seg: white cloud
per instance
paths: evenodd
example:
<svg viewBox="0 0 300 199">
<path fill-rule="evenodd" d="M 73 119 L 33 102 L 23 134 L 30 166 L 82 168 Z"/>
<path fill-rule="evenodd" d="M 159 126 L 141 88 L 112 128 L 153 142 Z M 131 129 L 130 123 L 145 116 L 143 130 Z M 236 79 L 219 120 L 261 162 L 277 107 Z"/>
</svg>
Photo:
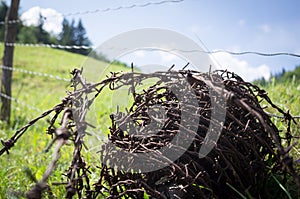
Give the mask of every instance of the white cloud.
<svg viewBox="0 0 300 199">
<path fill-rule="evenodd" d="M 25 25 L 29 26 L 30 25 L 38 25 L 40 14 L 45 20 L 44 19 L 44 24 L 43 28 L 47 31 L 56 34 L 60 33 L 62 31 L 62 27 L 63 15 L 55 10 L 50 8 L 41 8 L 37 6 L 29 9 L 29 10 L 25 12 L 21 15 L 21 19 Z"/>
<path fill-rule="evenodd" d="M 214 55 L 213 53 L 213 57 L 217 62 L 217 63 L 221 65 L 222 69 L 226 69 L 230 71 L 235 73 L 240 76 L 246 81 L 250 81 L 263 77 L 266 79 L 270 79 L 270 67 L 265 64 L 264 64 L 257 66 L 251 66 L 247 61 L 243 60 L 241 60 L 227 53 L 215 53 Z"/>
<path fill-rule="evenodd" d="M 271 31 L 271 27 L 269 25 L 265 24 L 263 25 L 261 25 L 260 28 L 264 33 L 269 33 Z"/>
</svg>

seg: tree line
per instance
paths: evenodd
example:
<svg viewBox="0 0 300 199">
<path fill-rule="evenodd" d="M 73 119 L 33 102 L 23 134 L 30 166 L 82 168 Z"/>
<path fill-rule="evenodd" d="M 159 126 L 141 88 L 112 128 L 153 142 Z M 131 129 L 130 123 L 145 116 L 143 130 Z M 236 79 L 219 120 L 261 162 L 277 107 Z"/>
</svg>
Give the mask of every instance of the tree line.
<svg viewBox="0 0 300 199">
<path fill-rule="evenodd" d="M 271 76 L 268 81 L 263 77 L 259 79 L 255 80 L 254 81 L 253 83 L 255 84 L 264 86 L 273 82 L 273 81 L 280 84 L 280 83 L 284 83 L 293 81 L 296 83 L 300 84 L 300 64 L 298 67 L 297 65 L 295 69 L 291 71 L 286 71 L 283 67 L 282 71 L 274 74 L 271 74 Z"/>
<path fill-rule="evenodd" d="M 64 45 L 91 46 L 91 42 L 86 35 L 86 31 L 84 27 L 81 18 L 76 24 L 74 19 L 70 22 L 65 17 L 62 23 L 62 30 L 60 34 L 56 35 L 50 33 L 45 31 L 43 27 L 46 19 L 40 14 L 38 23 L 36 26 L 30 25 L 32 26 L 26 26 L 21 22 L 17 24 L 17 33 L 16 42 L 22 43 L 45 44 L 57 44 Z M 9 8 L 5 2 L 1 0 L 0 9 L 0 21 L 5 21 L 6 14 Z M 63 49 L 68 51 L 85 55 L 90 54 L 91 48 L 89 49 Z M 5 27 L 4 25 L 0 25 L 0 42 L 4 42 Z"/>
</svg>

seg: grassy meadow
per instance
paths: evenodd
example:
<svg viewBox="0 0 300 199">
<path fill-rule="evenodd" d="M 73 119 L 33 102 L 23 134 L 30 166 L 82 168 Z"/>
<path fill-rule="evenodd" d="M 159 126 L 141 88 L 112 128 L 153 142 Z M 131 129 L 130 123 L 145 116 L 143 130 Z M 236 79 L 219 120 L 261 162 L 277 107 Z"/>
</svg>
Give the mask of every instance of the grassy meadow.
<svg viewBox="0 0 300 199">
<path fill-rule="evenodd" d="M 267 91 L 268 95 L 273 102 L 275 104 L 285 111 L 289 111 L 293 116 L 300 116 L 300 94 L 299 96 L 300 90 L 300 80 L 294 77 L 290 79 L 282 81 L 277 80 L 274 78 L 271 79 L 267 85 L 261 86 Z M 293 155 L 295 161 L 300 159 L 300 144 L 299 139 L 294 139 L 295 145 L 292 147 L 291 152 Z M 291 127 L 291 132 L 293 136 L 298 137 L 300 136 L 300 118 L 295 118 L 296 123 L 292 123 Z M 280 130 L 282 130 L 282 136 L 285 137 L 284 133 L 286 130 L 286 126 L 282 119 L 280 118 L 273 117 L 273 121 Z M 274 111 L 273 109 L 267 108 L 266 110 L 271 113 L 277 115 L 280 113 Z M 300 169 L 300 164 L 298 162 L 299 166 Z"/>
<path fill-rule="evenodd" d="M 24 125 L 29 121 L 59 103 L 67 95 L 66 90 L 72 91 L 69 82 L 56 79 L 56 77 L 71 79 L 71 71 L 76 68 L 80 69 L 83 65 L 84 70 L 83 74 L 88 77 L 87 81 L 95 82 L 103 77 L 111 71 L 125 71 L 129 69 L 119 65 L 112 65 L 83 56 L 56 49 L 29 47 L 16 47 L 14 57 L 14 67 L 17 70 L 13 72 L 12 97 L 17 99 L 17 102 L 12 101 L 12 113 L 10 127 L 0 121 L 0 138 L 5 140 L 11 136 L 16 130 Z M 51 152 L 45 153 L 44 151 L 51 141 L 51 136 L 47 135 L 46 131 L 50 117 L 49 116 L 30 127 L 27 131 L 12 149 L 9 155 L 3 154 L 0 159 L 0 198 L 14 198 L 14 196 L 20 196 L 30 188 L 34 183 L 30 178 L 30 172 L 39 180 L 42 176 L 52 158 Z M 57 168 L 51 177 L 51 181 L 56 182 L 64 181 L 62 174 L 69 167 L 72 156 L 72 146 L 64 146 L 61 155 Z M 97 101 L 97 108 L 99 108 L 96 124 L 101 124 L 98 130 L 107 129 L 109 120 L 109 114 L 104 117 L 100 117 L 109 112 L 111 105 L 109 93 L 106 95 L 101 95 L 101 100 Z M 54 187 L 53 192 L 54 196 L 59 198 L 63 197 L 65 192 L 64 188 Z M 19 69 L 53 75 L 55 77 L 48 77 L 19 71 Z M 87 156 L 87 161 L 97 161 L 96 156 Z M 3 46 L 0 46 L 0 52 L 3 52 Z"/>
<path fill-rule="evenodd" d="M 10 151 L 10 155 L 4 154 L 0 157 L 0 198 L 20 198 L 35 183 L 28 173 L 32 173 L 37 180 L 40 180 L 52 157 L 51 151 L 45 154 L 44 150 L 50 143 L 51 137 L 45 133 L 48 124 L 47 117 L 29 129 Z M 58 80 L 54 78 L 30 74 L 18 71 L 13 71 L 13 96 L 19 102 L 12 102 L 12 110 L 11 125 L 8 126 L 0 122 L 0 138 L 5 140 L 11 136 L 16 130 L 24 125 L 29 121 L 59 103 L 63 97 L 67 95 L 66 90 L 71 90 L 69 82 Z M 125 71 L 129 69 L 119 65 L 112 65 L 92 59 L 88 59 L 84 56 L 55 49 L 30 47 L 15 47 L 14 67 L 20 69 L 45 73 L 64 78 L 69 79 L 71 78 L 70 72 L 75 68 L 80 68 L 84 65 L 85 75 L 93 82 L 99 80 L 110 71 Z M 290 110 L 293 115 L 300 115 L 300 97 L 299 99 L 300 85 L 295 81 L 291 81 L 283 83 L 277 83 L 275 81 L 263 87 L 268 93 L 273 102 L 286 110 Z M 90 116 L 95 118 L 95 122 L 101 135 L 106 135 L 109 123 L 108 118 L 109 114 L 113 108 L 111 98 L 113 97 L 105 90 L 105 95 L 101 95 L 94 112 L 98 114 Z M 60 159 L 54 172 L 50 178 L 50 182 L 62 182 L 67 181 L 65 177 L 61 175 L 69 167 L 72 156 L 73 147 L 65 145 L 62 150 Z M 87 162 L 93 162 L 94 167 L 90 170 L 95 172 L 94 177 L 96 180 L 99 170 L 95 169 L 98 160 L 96 154 L 90 155 L 88 152 L 85 157 Z M 65 193 L 64 186 L 52 186 L 52 191 L 55 198 L 63 198 Z M 300 135 L 300 120 L 297 120 L 299 123 L 293 125 L 293 131 L 295 135 Z M 292 149 L 294 155 L 300 158 L 300 154 L 297 145 Z M 274 122 L 281 125 L 279 119 L 274 118 Z M 0 46 L 0 52 L 3 52 L 3 46 Z M 278 127 L 284 130 L 284 126 Z"/>
</svg>

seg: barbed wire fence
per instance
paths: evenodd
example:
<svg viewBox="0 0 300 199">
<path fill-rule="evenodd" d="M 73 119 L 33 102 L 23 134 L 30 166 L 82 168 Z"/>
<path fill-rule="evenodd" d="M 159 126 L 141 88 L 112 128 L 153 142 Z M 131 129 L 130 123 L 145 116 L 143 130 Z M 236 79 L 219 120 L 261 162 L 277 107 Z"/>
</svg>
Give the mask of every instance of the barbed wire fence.
<svg viewBox="0 0 300 199">
<path fill-rule="evenodd" d="M 214 85 L 214 79 L 212 75 L 188 70 L 161 72 L 150 74 L 142 74 L 133 72 L 125 73 L 115 73 L 100 82 L 92 84 L 86 82 L 80 70 L 74 70 L 72 82 L 74 90 L 58 104 L 31 121 L 26 125 L 16 131 L 10 139 L 1 142 L 3 146 L 0 152 L 0 156 L 11 149 L 14 145 L 25 133 L 28 128 L 51 113 L 55 112 L 46 131 L 52 133 L 54 137 L 49 147 L 56 145 L 52 158 L 41 180 L 36 183 L 25 195 L 29 198 L 40 198 L 45 191 L 51 193 L 51 187 L 48 182 L 48 178 L 54 170 L 59 159 L 62 146 L 69 141 L 73 142 L 73 158 L 72 163 L 66 173 L 69 182 L 55 182 L 51 184 L 66 185 L 66 198 L 72 198 L 76 195 L 80 198 L 96 198 L 100 195 L 107 196 L 112 198 L 126 196 L 137 198 L 141 198 L 141 193 L 145 192 L 151 196 L 162 198 L 167 198 L 164 192 L 152 188 L 146 178 L 159 180 L 154 172 L 146 175 L 138 174 L 132 176 L 121 172 L 114 173 L 112 168 L 107 165 L 102 164 L 99 180 L 96 184 L 91 185 L 91 177 L 88 163 L 84 159 L 81 153 L 84 144 L 83 138 L 86 134 L 86 128 L 89 124 L 85 120 L 85 115 L 91 104 L 101 93 L 104 87 L 108 87 L 113 91 L 118 89 L 125 85 L 139 85 L 144 80 L 153 76 L 170 78 L 169 83 L 179 85 L 170 79 L 176 77 L 190 78 L 194 89 L 208 89 L 203 87 L 203 83 L 210 85 L 213 89 L 226 97 L 232 105 L 227 117 L 230 118 L 243 128 L 236 134 L 230 131 L 231 122 L 227 123 L 229 129 L 224 128 L 223 141 L 217 147 L 224 147 L 228 150 L 235 142 L 228 146 L 226 140 L 243 136 L 257 141 L 251 142 L 253 146 L 246 145 L 245 153 L 249 153 L 249 150 L 261 150 L 262 144 L 266 152 L 273 157 L 274 150 L 278 151 L 278 156 L 274 156 L 275 164 L 271 170 L 267 162 L 261 162 L 260 166 L 268 169 L 271 173 L 282 172 L 288 172 L 294 179 L 296 184 L 300 189 L 300 180 L 289 155 L 288 147 L 284 148 L 277 129 L 264 112 L 258 105 L 258 96 L 267 101 L 274 108 L 282 114 L 289 126 L 293 120 L 290 114 L 285 112 L 275 105 L 268 97 L 266 93 L 250 83 L 244 82 L 235 74 L 225 71 L 220 71 L 221 75 L 226 86 L 226 90 L 220 89 L 218 84 Z M 198 163 L 193 166 L 184 165 L 184 159 L 189 158 L 189 153 L 184 155 L 183 159 L 174 163 L 176 171 L 170 176 L 166 176 L 178 183 L 173 176 L 178 172 L 186 178 L 184 189 L 196 191 L 198 196 L 212 196 L 210 192 L 206 192 L 200 189 L 196 190 L 193 185 L 196 181 L 210 188 L 209 183 L 203 180 L 202 169 L 210 174 L 208 169 L 203 167 L 199 170 L 194 170 Z M 128 142 L 127 137 L 122 137 L 120 129 L 116 127 L 112 116 L 112 122 L 110 139 L 117 142 L 121 148 L 126 147 L 128 143 L 139 143 L 133 145 L 134 148 L 141 145 L 139 150 L 152 150 L 149 146 L 162 144 L 154 142 L 150 145 L 145 141 L 132 140 Z M 220 162 L 225 161 L 228 167 L 216 167 L 223 177 L 231 179 L 230 175 L 226 175 L 227 169 L 232 164 L 248 164 L 250 156 L 245 155 L 243 161 L 235 161 L 231 164 L 226 158 L 226 154 L 221 152 L 222 156 L 216 156 Z M 148 91 L 144 91 L 145 97 L 160 98 L 164 95 L 171 97 L 169 91 L 158 95 L 154 94 L 153 89 L 163 89 L 159 82 L 150 87 Z M 101 153 L 101 157 L 114 160 L 114 150 L 107 153 Z M 63 118 L 58 129 L 53 126 L 61 113 Z M 239 174 L 244 176 L 246 167 L 234 168 Z M 135 98 L 136 107 L 140 107 L 139 102 L 145 106 L 145 102 L 140 101 L 142 96 Z M 288 128 L 286 133 L 288 144 L 292 138 Z M 160 140 L 165 136 L 170 136 L 170 130 L 162 134 Z M 93 100 L 86 97 L 89 93 L 95 93 Z M 258 169 L 254 166 L 253 171 L 259 171 L 261 177 L 263 169 Z M 252 157 L 257 161 L 262 161 L 260 155 Z M 246 120 L 240 118 L 241 111 L 245 115 Z M 204 96 L 197 96 L 205 101 L 209 100 Z M 249 178 L 258 177 L 248 172 Z M 239 140 L 238 145 L 245 142 L 244 138 Z M 243 184 L 240 179 L 236 181 L 235 188 L 239 183 Z M 124 163 L 130 164 L 131 159 L 126 159 Z M 176 120 L 176 113 L 169 116 Z M 132 114 L 136 119 L 140 119 L 138 115 Z M 206 157 L 204 161 L 209 160 L 214 157 Z M 163 175 L 169 175 L 165 171 L 161 171 Z M 148 110 L 138 108 L 134 111 Z M 232 152 L 241 153 L 232 148 Z M 229 188 L 227 194 L 233 194 Z M 166 102 L 169 107 L 170 97 Z M 270 175 L 268 171 L 263 177 Z M 166 185 L 157 184 L 157 187 Z M 246 87 L 251 92 L 245 91 Z M 204 117 L 205 113 L 199 113 Z M 283 164 L 283 167 L 275 166 Z M 246 92 L 248 97 L 245 101 Z M 183 190 L 186 194 L 191 193 Z M 196 139 L 195 144 L 200 141 Z M 248 178 L 244 180 L 251 182 Z M 135 91 L 131 91 L 134 96 Z M 273 145 L 274 149 L 269 148 Z M 195 179 L 190 181 L 187 179 Z"/>
<path fill-rule="evenodd" d="M 195 53 L 195 52 L 208 54 L 225 53 L 226 53 L 237 56 L 241 55 L 250 54 L 254 54 L 254 55 L 271 57 L 278 56 L 285 56 L 300 57 L 300 55 L 298 54 L 286 52 L 266 53 L 252 51 L 236 52 L 225 50 L 203 51 L 196 50 L 190 49 L 168 49 L 170 53 L 174 52 Z M 41 47 L 63 49 L 88 49 L 92 47 L 87 46 L 65 45 L 49 44 L 45 44 L 23 43 L 11 43 L 3 44 L 5 43 L 0 43 L 0 45 L 16 46 L 29 47 L 37 47 L 37 48 Z M 70 83 L 70 79 L 47 73 L 37 71 L 27 70 L 20 68 L 13 67 L 13 68 L 1 65 L 0 68 L 3 70 L 7 70 L 24 73 L 26 74 L 44 77 L 60 81 L 62 81 Z M 143 49 L 143 50 L 148 51 L 157 51 L 160 49 L 152 48 Z M 121 49 L 116 47 L 111 46 L 113 47 L 109 47 L 109 50 L 115 49 L 118 50 L 128 50 L 124 48 Z M 268 114 L 273 117 L 282 118 L 282 116 L 270 113 Z M 300 119 L 300 115 L 298 116 L 292 116 L 296 119 Z M 18 100 L 14 99 L 13 102 L 18 102 Z M 1 92 L 2 96 L 6 96 L 3 92 L 2 94 Z M 18 103 L 23 105 L 26 103 Z M 6 98 L 9 99 L 13 99 L 11 98 Z"/>
<path fill-rule="evenodd" d="M 161 0 L 163 1 L 149 2 L 148 2 L 140 4 L 133 4 L 125 6 L 111 7 L 103 9 L 99 9 L 82 11 L 74 12 L 70 13 L 62 14 L 63 17 L 67 17 L 74 16 L 91 14 L 102 13 L 113 11 L 125 10 L 127 9 L 142 8 L 150 6 L 160 5 L 170 3 L 179 3 L 185 1 L 183 0 Z M 23 22 L 22 20 L 18 19 L 16 20 L 10 20 L 6 23 L 11 24 L 19 23 Z M 5 25 L 6 22 L 4 21 L 0 21 L 0 25 Z M 50 17 L 59 17 L 56 15 L 54 15 Z M 46 20 L 47 20 L 47 18 L 43 18 Z"/>
<path fill-rule="evenodd" d="M 45 112 L 30 122 L 20 130 L 18 131 L 17 135 L 10 140 L 1 142 L 5 148 L 0 151 L 0 155 L 8 151 L 25 132 L 29 126 L 31 126 L 37 121 L 47 116 L 51 113 L 55 112 L 55 116 L 63 112 L 63 118 L 61 128 L 56 129 L 56 136 L 53 142 L 56 142 L 56 147 L 53 153 L 53 158 L 48 167 L 47 171 L 45 172 L 41 181 L 37 183 L 35 187 L 26 194 L 34 199 L 36 193 L 38 195 L 49 188 L 47 181 L 54 169 L 58 159 L 61 148 L 70 137 L 70 130 L 67 126 L 71 116 L 69 106 L 70 99 L 66 98 L 59 104 L 52 109 Z M 69 189 L 67 191 L 70 195 L 74 194 L 74 182 L 77 180 L 81 181 L 84 177 L 88 183 L 88 173 L 88 169 L 84 163 L 85 163 L 80 154 L 80 149 L 82 143 L 78 142 L 75 146 L 74 164 L 69 168 L 77 168 L 69 171 L 70 176 L 74 176 L 70 180 Z M 145 7 L 155 5 L 159 5 L 167 3 L 178 3 L 185 0 L 166 0 L 168 1 L 150 2 L 143 4 L 134 4 L 127 6 L 121 6 L 113 8 L 100 9 L 63 14 L 64 17 L 82 15 L 100 13 L 125 9 L 129 9 L 141 7 Z M 238 55 L 252 54 L 260 56 L 266 56 L 270 57 L 279 56 L 283 56 L 300 57 L 298 53 L 282 52 L 268 53 L 251 51 L 237 52 L 222 50 L 217 50 L 213 51 L 201 51 L 201 53 L 211 54 L 220 53 L 227 53 L 233 55 L 240 56 Z M 7 70 L 30 75 L 44 77 L 58 81 L 61 81 L 70 83 L 70 79 L 55 75 L 34 70 L 29 70 L 1 65 L 0 68 L 3 70 Z M 90 46 L 63 45 L 55 44 L 42 44 L 20 43 L 1 43 L 1 45 L 10 46 L 35 47 L 39 48 L 40 47 L 62 49 L 90 49 Z M 21 101 L 11 96 L 9 96 L 4 93 L 0 92 L 0 96 L 21 105 L 29 108 L 38 112 L 42 112 L 40 109 L 29 105 L 25 101 Z M 171 49 L 170 52 L 200 52 L 192 49 Z M 21 22 L 21 20 L 11 20 L 6 22 L 0 22 L 0 26 L 6 23 L 11 24 L 16 24 Z M 273 114 L 267 112 L 268 116 L 286 119 L 286 116 Z M 84 173 L 75 180 L 76 172 L 81 171 Z M 90 185 L 87 183 L 87 193 L 92 193 Z M 111 79 L 104 83 L 106 86 L 110 81 L 114 81 L 116 79 Z M 298 116 L 290 116 L 294 119 L 300 119 L 300 115 Z M 53 126 L 55 119 L 51 123 Z M 50 125 L 49 129 L 54 127 Z"/>
<path fill-rule="evenodd" d="M 174 52 L 194 53 L 198 52 L 199 53 L 214 54 L 221 53 L 225 53 L 238 56 L 239 55 L 243 55 L 250 54 L 269 57 L 279 56 L 283 56 L 300 57 L 300 54 L 287 52 L 279 52 L 269 53 L 253 51 L 245 51 L 237 52 L 221 49 L 210 51 L 205 51 L 189 49 L 170 49 L 167 51 L 171 53 Z M 50 44 L 46 44 L 26 43 L 5 43 L 5 44 L 0 42 L 0 45 L 12 46 L 33 47 L 44 47 L 48 48 L 67 49 L 93 49 L 96 47 L 87 46 L 83 45 L 79 46 L 75 45 L 68 45 Z M 113 47 L 113 46 L 108 49 L 112 50 L 114 49 L 119 50 L 127 50 L 127 48 L 123 48 Z M 160 49 L 152 48 L 143 49 L 143 50 L 150 51 L 157 51 Z"/>
</svg>

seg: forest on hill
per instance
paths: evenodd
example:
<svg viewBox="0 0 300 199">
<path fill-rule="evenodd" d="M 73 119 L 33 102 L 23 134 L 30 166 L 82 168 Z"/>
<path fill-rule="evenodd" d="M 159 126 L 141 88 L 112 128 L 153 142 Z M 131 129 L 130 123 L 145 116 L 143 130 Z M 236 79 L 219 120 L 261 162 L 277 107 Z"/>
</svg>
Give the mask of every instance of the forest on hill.
<svg viewBox="0 0 300 199">
<path fill-rule="evenodd" d="M 295 69 L 291 71 L 287 71 L 283 68 L 281 72 L 274 74 L 272 74 L 269 80 L 265 80 L 265 78 L 261 78 L 257 80 L 254 81 L 254 83 L 260 85 L 265 86 L 272 83 L 272 82 L 276 82 L 278 84 L 290 82 L 292 82 L 296 84 L 299 84 L 300 82 L 300 64 L 298 67 L 297 65 Z"/>
<path fill-rule="evenodd" d="M 84 46 L 91 46 L 92 44 L 87 35 L 86 29 L 85 29 L 82 21 L 80 18 L 77 23 L 73 18 L 71 22 L 68 19 L 64 18 L 62 25 L 62 31 L 57 35 L 45 31 L 43 27 L 45 22 L 48 19 L 40 14 L 38 23 L 36 26 L 30 25 L 32 26 L 26 26 L 21 20 L 18 24 L 16 42 L 20 43 L 41 44 L 52 44 Z M 6 14 L 9 7 L 4 1 L 1 1 L 0 6 L 0 21 L 5 21 Z M 88 49 L 77 49 L 71 48 L 73 49 L 63 49 L 71 52 L 80 54 L 87 55 L 91 52 L 92 48 Z M 3 24 L 0 28 L 0 42 L 4 42 L 5 27 Z M 20 16 L 18 17 L 20 20 Z"/>
</svg>

